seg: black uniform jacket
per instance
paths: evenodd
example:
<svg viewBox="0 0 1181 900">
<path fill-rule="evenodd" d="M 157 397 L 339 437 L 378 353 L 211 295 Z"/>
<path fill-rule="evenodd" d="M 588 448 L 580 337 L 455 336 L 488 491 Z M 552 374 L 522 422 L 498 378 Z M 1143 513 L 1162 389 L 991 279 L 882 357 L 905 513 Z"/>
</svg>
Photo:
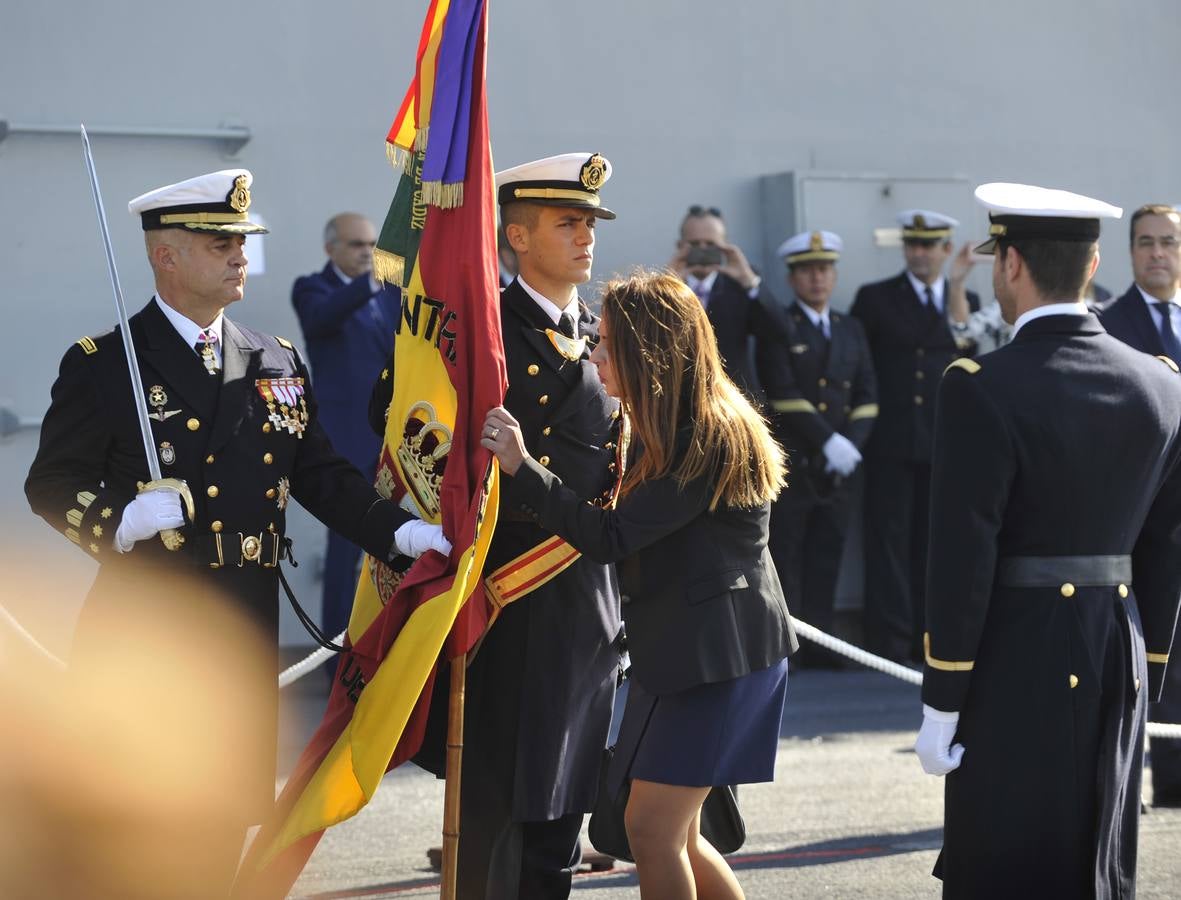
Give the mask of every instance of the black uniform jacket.
<svg viewBox="0 0 1181 900">
<path fill-rule="evenodd" d="M 770 300 L 769 296 L 760 291 L 758 300 L 751 299 L 749 292 L 729 276 L 719 272 L 710 291 L 706 308 L 708 318 L 713 328 L 718 348 L 727 375 L 750 397 L 759 397 L 759 386 L 751 359 L 750 336 L 756 333 L 757 309 L 760 301 Z"/>
<path fill-rule="evenodd" d="M 902 273 L 892 278 L 864 285 L 857 292 L 850 313 L 862 323 L 872 353 L 877 380 L 879 415 L 868 444 L 869 454 L 915 462 L 930 462 L 936 390 L 944 369 L 960 354 L 945 317 L 929 310 L 915 292 L 906 274 Z M 968 299 L 972 311 L 979 309 L 979 297 L 969 290 Z M 944 295 L 946 299 L 948 287 L 945 280 Z"/>
<path fill-rule="evenodd" d="M 583 557 L 547 582 L 506 606 L 483 640 L 468 671 L 465 722 L 465 772 L 474 775 L 468 761 L 479 760 L 479 777 L 494 778 L 511 793 L 512 818 L 517 821 L 549 820 L 569 813 L 590 811 L 595 797 L 598 771 L 609 728 L 620 655 L 618 638 L 623 627 L 613 569 Z M 501 294 L 502 333 L 509 386 L 504 405 L 520 423 L 529 452 L 570 482 L 581 499 L 603 501 L 614 486 L 619 403 L 607 396 L 587 355 L 597 335 L 597 319 L 584 306 L 576 328 L 589 342 L 580 361 L 563 358 L 546 332 L 557 328 L 515 279 Z M 485 567 L 485 577 L 553 535 L 520 512 L 512 478 L 501 481 L 499 518 Z M 441 775 L 443 727 L 428 731 L 427 746 L 416 762 Z M 370 404 L 371 425 L 380 429 L 392 387 L 387 377 L 376 384 Z M 432 718 L 442 726 L 445 704 L 432 709 Z M 446 699 L 446 691 L 435 691 L 435 698 Z"/>
<path fill-rule="evenodd" d="M 1137 352 L 1105 333 L 1094 316 L 1051 315 L 1026 323 L 1012 342 L 976 362 L 963 360 L 947 371 L 940 389 L 933 466 L 923 702 L 938 709 L 961 712 L 956 739 L 966 747 L 961 767 L 947 777 L 944 850 L 939 864 L 947 896 L 1013 896 L 1015 891 L 1060 896 L 1129 896 L 1134 874 L 1145 700 L 1159 693 L 1181 593 L 1181 380 L 1174 364 Z M 1058 560 L 1052 583 L 1015 581 L 1006 572 L 1017 557 L 1117 557 L 1131 555 L 1131 584 L 1110 576 L 1073 576 L 1074 561 Z"/>
<path fill-rule="evenodd" d="M 1133 283 L 1126 293 L 1102 310 L 1100 314 L 1100 322 L 1109 334 L 1132 347 L 1154 355 L 1162 354 L 1165 352 L 1158 327 L 1138 287 Z"/>
<path fill-rule="evenodd" d="M 40 444 L 25 485 L 31 508 L 101 564 L 75 635 L 75 658 L 87 658 L 90 623 L 112 614 L 152 615 L 167 627 L 170 603 L 191 602 L 193 593 L 176 587 L 193 579 L 210 596 L 220 596 L 259 625 L 271 658 L 263 668 L 268 696 L 276 713 L 278 583 L 274 565 L 284 531 L 288 493 L 329 526 L 384 559 L 391 549 L 394 531 L 407 515 L 379 496 L 363 476 L 333 450 L 320 425 L 306 367 L 291 344 L 223 319 L 221 377 L 210 376 L 153 300 L 129 320 L 163 477 L 183 478 L 195 498 L 196 518 L 181 530 L 186 540 L 180 551 L 168 552 L 158 538 L 137 542 L 128 554 L 117 553 L 112 542 L 124 509 L 149 477 L 140 429 L 132 403 L 132 387 L 119 329 L 77 342 L 65 354 L 42 427 Z M 301 436 L 273 422 L 257 382 L 281 378 L 301 379 L 307 420 Z M 267 808 L 273 799 L 274 737 L 260 788 Z M 243 559 L 244 539 L 258 538 L 262 550 L 257 562 Z M 132 594 L 150 593 L 150 602 L 134 603 Z M 273 736 L 274 718 L 266 726 Z"/>
<path fill-rule="evenodd" d="M 878 415 L 876 381 L 867 340 L 858 319 L 830 311 L 830 338 L 826 338 L 795 301 L 786 307 L 772 301 L 761 305 L 756 352 L 757 369 L 778 440 L 790 452 L 793 475 L 792 490 L 824 494 L 833 488 L 831 475 L 826 474 L 822 447 L 833 433 L 841 433 L 860 449 L 864 447 Z"/>
<path fill-rule="evenodd" d="M 771 665 L 793 652 L 797 645 L 780 582 L 767 547 L 769 504 L 755 509 L 708 508 L 713 491 L 712 479 L 700 478 L 681 488 L 672 477 L 644 482 L 610 510 L 585 503 L 552 472 L 537 461 L 528 459 L 512 479 L 520 509 L 598 562 L 618 562 L 633 677 L 652 695 L 671 694 L 702 684 L 735 678 Z"/>
</svg>

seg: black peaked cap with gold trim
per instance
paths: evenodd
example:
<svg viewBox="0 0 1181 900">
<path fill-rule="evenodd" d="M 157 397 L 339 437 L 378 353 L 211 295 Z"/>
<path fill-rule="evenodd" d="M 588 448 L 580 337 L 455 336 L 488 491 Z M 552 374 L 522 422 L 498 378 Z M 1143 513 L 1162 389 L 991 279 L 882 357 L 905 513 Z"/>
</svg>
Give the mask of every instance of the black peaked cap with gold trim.
<svg viewBox="0 0 1181 900">
<path fill-rule="evenodd" d="M 591 209 L 598 218 L 615 219 L 615 213 L 600 204 L 599 190 L 612 175 L 611 163 L 600 154 L 580 152 L 563 154 L 533 161 L 504 170 L 495 175 L 498 201 L 500 205 L 516 202 L 528 202 L 561 207 Z"/>
<path fill-rule="evenodd" d="M 1123 209 L 1093 198 L 1067 191 L 1013 183 L 994 183 L 981 184 L 975 191 L 976 200 L 989 211 L 990 219 L 989 239 L 975 248 L 977 253 L 994 254 L 998 241 L 1040 240 L 1071 241 L 1089 243 L 1097 240 L 1100 233 L 1100 220 L 1104 218 L 1120 219 Z"/>
<path fill-rule="evenodd" d="M 202 175 L 150 191 L 131 200 L 127 206 L 132 215 L 140 215 L 143 231 L 178 228 L 201 232 L 242 234 L 267 233 L 268 229 L 258 223 L 249 221 L 248 213 L 251 203 L 252 174 L 247 169 L 228 169 Z"/>
</svg>

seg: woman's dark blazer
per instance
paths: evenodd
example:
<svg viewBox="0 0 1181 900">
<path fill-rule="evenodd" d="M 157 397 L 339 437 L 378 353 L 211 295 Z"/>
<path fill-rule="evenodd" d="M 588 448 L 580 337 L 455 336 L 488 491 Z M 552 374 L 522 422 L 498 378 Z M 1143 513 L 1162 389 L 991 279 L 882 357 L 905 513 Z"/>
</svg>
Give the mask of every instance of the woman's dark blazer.
<svg viewBox="0 0 1181 900">
<path fill-rule="evenodd" d="M 708 508 L 713 490 L 712 479 L 700 478 L 680 489 L 672 477 L 644 482 L 609 510 L 582 501 L 551 472 L 533 459 L 526 459 L 514 477 L 514 497 L 520 499 L 520 511 L 562 537 L 589 558 L 600 563 L 617 562 L 628 647 L 632 660 L 632 675 L 650 694 L 670 694 L 701 684 L 731 679 L 772 665 L 796 650 L 797 642 L 777 573 L 767 549 L 769 504 L 754 509 Z"/>
</svg>

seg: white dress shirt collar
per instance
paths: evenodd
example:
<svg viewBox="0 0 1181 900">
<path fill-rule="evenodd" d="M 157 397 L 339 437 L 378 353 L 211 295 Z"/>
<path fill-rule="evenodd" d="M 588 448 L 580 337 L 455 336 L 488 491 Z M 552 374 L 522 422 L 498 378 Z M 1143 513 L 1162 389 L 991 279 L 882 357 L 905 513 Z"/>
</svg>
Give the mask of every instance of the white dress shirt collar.
<svg viewBox="0 0 1181 900">
<path fill-rule="evenodd" d="M 718 276 L 719 270 L 715 269 L 707 274 L 704 278 L 699 279 L 687 272 L 685 281 L 699 298 L 707 298 L 710 294 Z"/>
<path fill-rule="evenodd" d="M 519 274 L 517 280 L 525 291 L 547 315 L 556 326 L 562 313 L 568 313 L 574 320 L 576 324 L 579 320 L 580 314 L 578 297 L 576 291 L 573 298 L 563 309 L 530 286 Z"/>
<path fill-rule="evenodd" d="M 1166 302 L 1181 306 L 1181 293 L 1176 294 L 1169 300 L 1163 301 L 1149 294 L 1137 284 L 1136 287 L 1144 301 L 1150 308 L 1157 303 Z"/>
<path fill-rule="evenodd" d="M 1078 301 L 1051 303 L 1038 306 L 1023 313 L 1014 324 L 1011 337 L 1015 338 L 1022 327 L 1029 322 L 1042 317 L 1057 315 L 1066 315 L 1085 316 L 1089 314 L 1089 310 L 1083 300 Z"/>
<path fill-rule="evenodd" d="M 929 286 L 933 295 L 936 309 L 942 313 L 944 307 L 943 295 L 944 291 L 944 280 L 942 276 Z M 915 292 L 925 307 L 926 304 L 926 290 L 928 285 L 919 279 L 907 268 L 906 275 Z"/>
<path fill-rule="evenodd" d="M 353 279 L 345 274 L 334 262 L 331 262 L 332 268 L 336 275 L 344 285 L 350 284 Z"/>
<path fill-rule="evenodd" d="M 831 338 L 830 313 L 829 309 L 826 305 L 822 312 L 818 312 L 809 305 L 797 300 L 797 305 L 802 309 L 814 326 L 818 328 L 827 338 Z"/>
<path fill-rule="evenodd" d="M 216 333 L 217 339 L 214 345 L 214 352 L 220 364 L 221 358 L 221 349 L 224 314 L 220 312 L 207 329 L 203 329 L 198 325 L 170 306 L 156 294 L 154 298 L 156 303 L 187 345 L 191 348 L 200 340 L 203 331 L 208 330 Z"/>
</svg>

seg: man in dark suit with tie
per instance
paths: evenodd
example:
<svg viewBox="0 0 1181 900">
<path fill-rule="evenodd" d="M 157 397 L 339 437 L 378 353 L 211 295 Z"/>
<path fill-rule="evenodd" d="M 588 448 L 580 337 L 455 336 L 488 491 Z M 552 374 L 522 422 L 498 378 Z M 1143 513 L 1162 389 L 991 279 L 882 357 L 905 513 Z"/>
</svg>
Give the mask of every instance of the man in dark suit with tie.
<svg viewBox="0 0 1181 900">
<path fill-rule="evenodd" d="M 801 232 L 785 241 L 777 251 L 787 265 L 787 280 L 796 300 L 786 305 L 770 302 L 760 306 L 755 366 L 773 418 L 774 434 L 790 455 L 790 486 L 772 505 L 769 547 L 789 598 L 807 623 L 831 633 L 837 578 L 851 511 L 849 486 L 878 413 L 876 385 L 868 343 L 859 321 L 830 310 L 829 302 L 837 281 L 836 264 L 843 246 L 840 237 L 830 231 Z M 792 664 L 833 665 L 836 658 L 811 645 L 799 651 Z"/>
<path fill-rule="evenodd" d="M 722 214 L 716 207 L 690 206 L 682 222 L 676 252 L 668 267 L 684 280 L 701 300 L 714 331 L 726 374 L 753 400 L 761 397 L 752 359 L 752 340 L 757 303 L 761 296 L 761 278 L 750 265 L 741 248 L 728 242 Z"/>
<path fill-rule="evenodd" d="M 947 323 L 950 291 L 964 289 L 958 271 L 949 282 L 942 270 L 952 251 L 951 235 L 957 220 L 930 210 L 906 210 L 899 214 L 906 270 L 890 279 L 861 286 L 849 312 L 863 324 L 876 370 L 880 413 L 867 446 L 865 512 L 865 631 L 869 648 L 895 660 L 921 660 L 923 596 L 926 561 L 928 505 L 935 394 L 944 369 L 962 353 Z M 979 309 L 979 298 L 971 291 L 965 293 L 970 310 Z"/>
<path fill-rule="evenodd" d="M 1181 215 L 1171 205 L 1150 203 L 1137 209 L 1131 218 L 1131 259 L 1134 281 L 1129 290 L 1100 314 L 1100 320 L 1108 333 L 1140 351 L 1181 362 Z M 1181 807 L 1181 742 L 1174 739 L 1150 738 L 1154 806 Z M 1181 721 L 1181 664 L 1168 668 L 1161 700 L 1150 709 L 1151 719 L 1173 723 Z"/>
<path fill-rule="evenodd" d="M 324 228 L 324 248 L 329 260 L 321 271 L 296 279 L 292 291 L 292 302 L 299 318 L 315 384 L 322 408 L 320 419 L 336 450 L 361 470 L 368 478 L 373 479 L 381 441 L 367 425 L 368 389 L 391 355 L 399 308 L 398 292 L 377 282 L 371 274 L 376 235 L 373 224 L 360 214 L 345 212 L 331 218 Z M 326 635 L 335 636 L 347 626 L 355 590 L 361 549 L 337 532 L 329 530 L 324 568 L 321 622 Z"/>
</svg>

